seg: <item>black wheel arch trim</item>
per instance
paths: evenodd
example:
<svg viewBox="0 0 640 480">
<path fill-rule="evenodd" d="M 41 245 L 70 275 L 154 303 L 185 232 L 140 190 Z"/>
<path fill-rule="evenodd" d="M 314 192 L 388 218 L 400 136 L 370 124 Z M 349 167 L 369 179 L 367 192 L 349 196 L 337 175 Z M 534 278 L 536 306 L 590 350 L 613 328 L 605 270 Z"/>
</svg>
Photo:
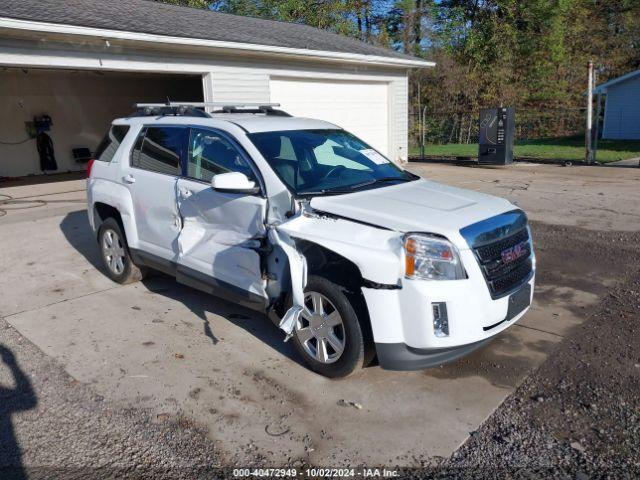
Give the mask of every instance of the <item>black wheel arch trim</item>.
<svg viewBox="0 0 640 480">
<path fill-rule="evenodd" d="M 372 289 L 391 290 L 397 290 L 402 289 L 402 285 L 400 281 L 396 284 L 383 284 L 371 281 L 363 278 L 363 287 Z"/>
</svg>

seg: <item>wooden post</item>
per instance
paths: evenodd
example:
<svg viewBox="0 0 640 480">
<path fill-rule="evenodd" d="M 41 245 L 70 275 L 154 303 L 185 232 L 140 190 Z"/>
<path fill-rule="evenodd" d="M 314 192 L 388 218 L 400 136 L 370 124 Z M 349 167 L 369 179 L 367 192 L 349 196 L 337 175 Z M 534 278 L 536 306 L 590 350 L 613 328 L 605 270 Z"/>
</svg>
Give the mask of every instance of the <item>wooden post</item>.
<svg viewBox="0 0 640 480">
<path fill-rule="evenodd" d="M 592 112 L 593 108 L 593 61 L 588 61 L 588 81 L 587 104 L 585 138 L 585 164 L 592 164 L 592 130 L 593 116 Z"/>
</svg>

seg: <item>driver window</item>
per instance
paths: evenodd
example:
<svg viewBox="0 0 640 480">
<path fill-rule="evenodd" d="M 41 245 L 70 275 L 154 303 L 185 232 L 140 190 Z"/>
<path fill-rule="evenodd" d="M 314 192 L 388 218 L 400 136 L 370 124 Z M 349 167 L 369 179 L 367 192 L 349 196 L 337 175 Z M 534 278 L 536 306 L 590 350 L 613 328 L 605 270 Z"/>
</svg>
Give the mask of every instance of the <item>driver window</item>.
<svg viewBox="0 0 640 480">
<path fill-rule="evenodd" d="M 214 175 L 230 172 L 239 172 L 244 174 L 251 180 L 255 181 L 255 177 L 249 164 L 232 144 L 227 140 L 213 131 L 201 129 L 192 129 L 189 144 L 189 152 L 187 168 L 187 177 L 206 182 L 210 182 Z"/>
</svg>

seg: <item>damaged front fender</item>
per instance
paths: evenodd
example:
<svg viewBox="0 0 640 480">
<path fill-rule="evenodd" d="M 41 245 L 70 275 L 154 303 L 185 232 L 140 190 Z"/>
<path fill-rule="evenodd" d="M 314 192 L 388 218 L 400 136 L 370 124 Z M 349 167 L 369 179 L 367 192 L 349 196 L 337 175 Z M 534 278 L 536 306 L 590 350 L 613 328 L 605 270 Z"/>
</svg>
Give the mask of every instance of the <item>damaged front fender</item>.
<svg viewBox="0 0 640 480">
<path fill-rule="evenodd" d="M 281 226 L 269 229 L 268 236 L 272 245 L 278 245 L 287 257 L 289 266 L 292 305 L 285 313 L 279 323 L 279 328 L 283 330 L 287 335 L 285 341 L 291 337 L 297 321 L 304 308 L 304 290 L 307 280 L 307 267 L 305 258 L 297 251 L 295 242 Z"/>
<path fill-rule="evenodd" d="M 353 263 L 359 270 L 363 279 L 371 284 L 398 286 L 403 275 L 402 262 L 403 255 L 401 235 L 397 232 L 336 217 L 315 212 L 307 208 L 293 218 L 270 229 L 269 238 L 271 244 L 279 246 L 288 258 L 290 275 L 292 304 L 279 322 L 279 327 L 286 333 L 288 338 L 292 335 L 299 316 L 304 309 L 304 290 L 307 280 L 307 259 L 300 252 L 295 240 L 304 240 L 318 245 L 335 253 Z"/>
</svg>

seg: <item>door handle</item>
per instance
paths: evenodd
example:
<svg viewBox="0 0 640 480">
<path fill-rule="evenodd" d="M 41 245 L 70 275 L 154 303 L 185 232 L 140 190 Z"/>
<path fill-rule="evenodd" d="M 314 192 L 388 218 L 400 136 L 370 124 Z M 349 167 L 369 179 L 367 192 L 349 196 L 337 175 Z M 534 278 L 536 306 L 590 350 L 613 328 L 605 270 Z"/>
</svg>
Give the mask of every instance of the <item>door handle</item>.
<svg viewBox="0 0 640 480">
<path fill-rule="evenodd" d="M 127 175 L 122 178 L 122 180 L 126 183 L 132 184 L 136 181 L 134 176 L 130 174 Z"/>
<path fill-rule="evenodd" d="M 194 193 L 190 190 L 186 189 L 182 189 L 181 192 L 182 197 L 185 198 L 189 198 Z"/>
</svg>

